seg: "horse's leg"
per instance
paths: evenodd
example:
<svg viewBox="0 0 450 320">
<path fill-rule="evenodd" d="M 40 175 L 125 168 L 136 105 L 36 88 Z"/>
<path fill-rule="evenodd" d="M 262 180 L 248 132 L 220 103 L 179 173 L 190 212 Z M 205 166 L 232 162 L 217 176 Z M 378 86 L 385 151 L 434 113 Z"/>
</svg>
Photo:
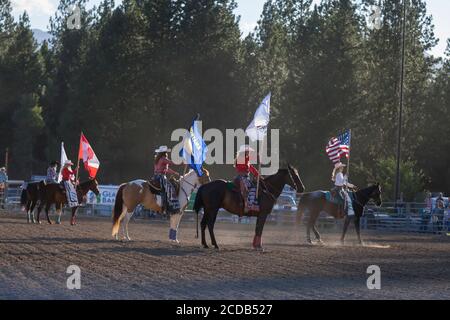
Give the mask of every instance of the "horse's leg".
<svg viewBox="0 0 450 320">
<path fill-rule="evenodd" d="M 201 242 L 204 248 L 209 248 L 206 242 L 205 232 L 207 225 L 208 218 L 207 220 L 208 215 L 206 210 L 204 210 L 204 214 L 201 223 Z"/>
<path fill-rule="evenodd" d="M 360 229 L 360 217 L 354 217 L 354 222 L 355 228 L 357 235 L 359 244 L 362 245 L 363 245 L 363 242 L 361 238 Z"/>
<path fill-rule="evenodd" d="M 49 211 L 51 204 L 46 204 L 45 209 L 46 217 L 49 224 L 53 224 L 49 217 Z"/>
<path fill-rule="evenodd" d="M 346 234 L 351 220 L 352 219 L 348 216 L 346 216 L 344 223 L 342 236 L 341 237 L 341 242 L 343 245 L 345 238 Z"/>
<path fill-rule="evenodd" d="M 34 211 L 37 204 L 37 201 L 34 201 L 32 204 L 29 214 L 29 215 L 31 222 L 31 223 L 35 224 L 36 223 L 34 215 Z"/>
<path fill-rule="evenodd" d="M 179 242 L 177 238 L 177 233 L 179 225 L 180 222 L 184 212 L 183 210 L 182 212 L 178 214 L 174 214 L 170 216 L 170 225 L 169 236 L 169 240 L 176 243 L 180 243 Z"/>
<path fill-rule="evenodd" d="M 44 206 L 44 202 L 41 201 L 38 207 L 37 212 L 37 221 L 36 219 L 37 224 L 41 224 L 40 219 L 40 214 Z"/>
<path fill-rule="evenodd" d="M 29 200 L 28 199 L 25 207 L 27 215 L 27 222 L 30 223 L 31 223 L 31 219 L 30 212 L 31 201 Z"/>
<path fill-rule="evenodd" d="M 219 248 L 216 241 L 214 231 L 214 226 L 215 224 L 218 211 L 218 209 L 213 211 L 214 212 L 212 217 L 209 219 L 208 224 L 207 224 L 211 240 L 213 246 L 217 249 L 219 249 Z"/>
<path fill-rule="evenodd" d="M 56 224 L 60 225 L 61 224 L 62 208 L 62 203 L 58 203 L 56 204 L 55 205 L 55 209 L 57 217 Z"/>
<path fill-rule="evenodd" d="M 258 250 L 261 249 L 262 249 L 262 235 L 264 226 L 267 218 L 267 214 L 260 214 L 259 216 L 258 214 L 257 221 L 255 230 L 255 234 L 253 242 L 253 248 Z"/>
<path fill-rule="evenodd" d="M 319 243 L 323 243 L 322 239 L 321 241 L 321 236 L 315 224 L 312 227 L 314 233 L 316 238 Z"/>
<path fill-rule="evenodd" d="M 78 207 L 74 207 L 72 208 L 71 223 L 70 221 L 71 226 L 75 226 L 76 224 L 76 214 Z"/>
<path fill-rule="evenodd" d="M 310 234 L 311 229 L 315 226 L 316 220 L 318 215 L 318 211 L 314 210 L 310 210 L 310 216 L 308 220 L 306 235 L 307 233 L 307 240 L 306 238 L 307 243 L 312 244 L 312 242 Z"/>
<path fill-rule="evenodd" d="M 133 212 L 127 212 L 124 218 L 123 224 L 124 228 L 124 233 L 126 240 L 131 241 L 131 239 L 129 235 L 128 229 L 128 225 L 131 218 L 133 214 Z"/>
</svg>

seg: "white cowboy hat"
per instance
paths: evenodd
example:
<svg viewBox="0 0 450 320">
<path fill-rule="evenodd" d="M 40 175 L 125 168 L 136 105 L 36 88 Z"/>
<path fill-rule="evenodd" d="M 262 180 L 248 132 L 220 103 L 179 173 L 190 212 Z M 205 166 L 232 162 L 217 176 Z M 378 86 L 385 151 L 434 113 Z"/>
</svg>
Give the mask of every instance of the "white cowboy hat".
<svg viewBox="0 0 450 320">
<path fill-rule="evenodd" d="M 240 149 L 239 149 L 238 153 L 249 152 L 255 152 L 255 150 L 248 145 L 241 145 Z"/>
<path fill-rule="evenodd" d="M 1 171 L 6 171 L 6 168 L 5 167 L 1 167 L 0 170 Z"/>
<path fill-rule="evenodd" d="M 160 146 L 159 148 L 155 150 L 155 153 L 160 153 L 171 152 L 171 149 L 166 146 Z"/>
<path fill-rule="evenodd" d="M 335 164 L 335 169 L 342 168 L 346 167 L 346 165 L 340 162 Z"/>
<path fill-rule="evenodd" d="M 72 161 L 71 160 L 67 160 L 64 162 L 64 166 L 69 165 L 74 165 Z"/>
</svg>

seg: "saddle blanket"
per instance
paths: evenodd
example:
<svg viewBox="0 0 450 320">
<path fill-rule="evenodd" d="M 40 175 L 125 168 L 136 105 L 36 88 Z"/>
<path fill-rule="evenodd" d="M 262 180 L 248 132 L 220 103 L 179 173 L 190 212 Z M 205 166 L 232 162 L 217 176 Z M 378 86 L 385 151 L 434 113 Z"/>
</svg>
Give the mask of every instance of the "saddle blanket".
<svg viewBox="0 0 450 320">
<path fill-rule="evenodd" d="M 337 192 L 335 196 L 333 196 L 333 193 L 329 191 L 325 191 L 325 196 L 327 201 L 334 204 L 341 206 L 344 206 L 344 199 L 341 198 Z M 352 192 L 347 192 L 345 193 L 347 198 L 346 200 L 347 204 L 347 211 L 349 216 L 353 216 L 355 215 L 353 207 L 353 198 L 354 196 Z"/>
<path fill-rule="evenodd" d="M 64 185 L 66 192 L 67 199 L 68 205 L 71 208 L 79 206 L 77 193 L 75 188 L 73 184 L 71 182 L 65 181 L 64 180 Z"/>
</svg>

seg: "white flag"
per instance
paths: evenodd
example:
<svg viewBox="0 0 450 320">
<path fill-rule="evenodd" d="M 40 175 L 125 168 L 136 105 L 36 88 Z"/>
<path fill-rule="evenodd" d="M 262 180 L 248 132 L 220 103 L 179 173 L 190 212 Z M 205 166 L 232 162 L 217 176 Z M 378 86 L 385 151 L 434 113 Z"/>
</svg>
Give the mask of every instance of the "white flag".
<svg viewBox="0 0 450 320">
<path fill-rule="evenodd" d="M 252 141 L 260 140 L 259 141 L 263 140 L 267 134 L 267 130 L 270 118 L 270 105 L 271 93 L 269 93 L 258 108 L 254 116 L 254 118 L 246 130 L 246 133 Z"/>
<path fill-rule="evenodd" d="M 64 142 L 62 142 L 61 145 L 61 152 L 60 165 L 60 169 L 58 178 L 58 182 L 61 182 L 62 180 L 62 169 L 64 165 L 64 163 L 68 160 L 64 147 Z"/>
</svg>

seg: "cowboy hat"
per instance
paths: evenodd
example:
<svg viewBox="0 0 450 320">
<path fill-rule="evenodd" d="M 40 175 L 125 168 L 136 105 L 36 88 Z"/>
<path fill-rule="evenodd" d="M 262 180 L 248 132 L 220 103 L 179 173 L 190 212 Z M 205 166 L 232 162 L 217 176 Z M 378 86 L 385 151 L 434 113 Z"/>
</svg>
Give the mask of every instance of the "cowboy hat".
<svg viewBox="0 0 450 320">
<path fill-rule="evenodd" d="M 64 162 L 64 166 L 70 165 L 74 165 L 72 161 L 71 160 L 67 160 Z"/>
<path fill-rule="evenodd" d="M 241 145 L 240 149 L 239 149 L 238 153 L 249 152 L 255 152 L 255 150 L 248 145 Z"/>
<path fill-rule="evenodd" d="M 159 148 L 155 150 L 155 153 L 160 153 L 171 152 L 171 149 L 166 146 L 160 146 Z"/>
<path fill-rule="evenodd" d="M 341 168 L 345 168 L 346 166 L 346 165 L 340 162 L 335 164 L 335 169 Z"/>
<path fill-rule="evenodd" d="M 1 171 L 6 171 L 6 168 L 5 167 L 1 167 L 0 170 Z"/>
</svg>

